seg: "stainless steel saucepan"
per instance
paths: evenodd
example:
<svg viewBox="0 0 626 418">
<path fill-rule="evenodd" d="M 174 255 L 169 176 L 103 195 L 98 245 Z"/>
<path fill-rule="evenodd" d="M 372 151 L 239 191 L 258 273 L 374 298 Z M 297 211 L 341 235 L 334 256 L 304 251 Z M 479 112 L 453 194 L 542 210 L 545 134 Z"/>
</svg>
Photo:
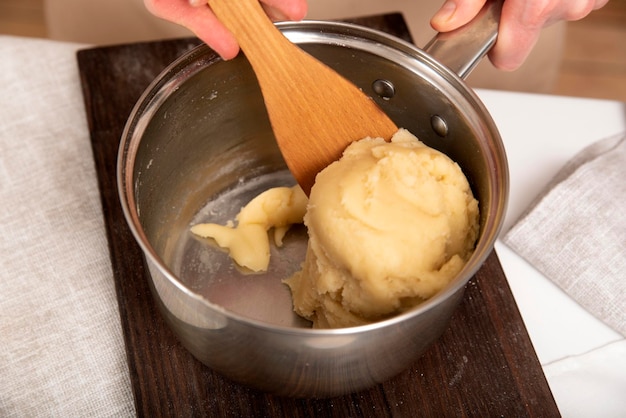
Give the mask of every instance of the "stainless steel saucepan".
<svg viewBox="0 0 626 418">
<path fill-rule="evenodd" d="M 299 269 L 305 255 L 307 235 L 304 227 L 296 227 L 287 235 L 283 249 L 273 248 L 269 272 L 256 275 L 242 274 L 223 251 L 195 238 L 188 230 L 196 222 L 227 222 L 255 195 L 272 186 L 295 184 L 276 145 L 255 77 L 244 55 L 230 61 L 222 61 L 206 46 L 197 47 L 170 65 L 145 92 L 130 115 L 123 135 L 118 162 L 119 191 L 126 219 L 144 253 L 149 268 L 154 296 L 168 324 L 193 356 L 230 379 L 276 394 L 303 397 L 327 397 L 358 391 L 388 379 L 410 366 L 442 333 L 462 297 L 465 285 L 490 253 L 503 220 L 508 192 L 507 162 L 500 136 L 486 108 L 462 80 L 495 40 L 500 2 L 490 2 L 478 21 L 454 35 L 439 35 L 424 51 L 384 33 L 349 24 L 312 21 L 279 24 L 280 29 L 291 40 L 369 93 L 397 125 L 408 129 L 429 145 L 446 153 L 462 167 L 480 204 L 480 233 L 475 252 L 461 273 L 438 295 L 402 315 L 366 326 L 316 331 L 293 313 L 290 292 L 281 281 Z"/>
</svg>

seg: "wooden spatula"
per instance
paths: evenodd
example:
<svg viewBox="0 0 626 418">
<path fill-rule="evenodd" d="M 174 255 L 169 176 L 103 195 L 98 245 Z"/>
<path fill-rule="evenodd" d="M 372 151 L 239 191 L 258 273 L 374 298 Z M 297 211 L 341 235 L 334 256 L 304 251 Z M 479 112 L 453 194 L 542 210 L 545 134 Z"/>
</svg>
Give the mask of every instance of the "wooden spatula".
<svg viewBox="0 0 626 418">
<path fill-rule="evenodd" d="M 308 196 L 318 172 L 337 159 L 351 142 L 368 136 L 388 139 L 398 130 L 396 126 L 373 101 L 354 85 L 289 41 L 274 25 L 264 12 L 258 0 L 208 0 L 209 5 L 218 18 L 234 35 L 254 70 L 259 82 L 276 139 L 289 169 Z"/>
</svg>

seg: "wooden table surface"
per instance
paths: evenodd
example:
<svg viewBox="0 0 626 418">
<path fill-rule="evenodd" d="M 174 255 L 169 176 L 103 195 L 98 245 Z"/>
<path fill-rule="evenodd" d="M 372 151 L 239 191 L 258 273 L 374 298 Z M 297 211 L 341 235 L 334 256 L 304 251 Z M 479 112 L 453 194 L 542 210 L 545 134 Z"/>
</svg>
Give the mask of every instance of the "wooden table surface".
<svg viewBox="0 0 626 418">
<path fill-rule="evenodd" d="M 116 184 L 116 158 L 122 131 L 131 109 L 149 83 L 172 61 L 199 43 L 196 38 L 95 48 L 79 51 L 78 60 L 101 195 L 136 410 L 139 416 L 327 417 L 384 416 L 412 417 L 501 416 L 519 417 L 534 416 L 551 417 L 559 414 L 495 252 L 491 254 L 480 270 L 469 282 L 462 302 L 445 333 L 418 361 L 398 376 L 369 390 L 331 399 L 297 399 L 277 397 L 235 384 L 201 364 L 178 342 L 161 317 L 149 289 L 149 275 L 141 252 L 126 224 L 118 198 Z M 355 21 L 410 40 L 407 28 L 400 14 L 361 18 Z"/>
</svg>

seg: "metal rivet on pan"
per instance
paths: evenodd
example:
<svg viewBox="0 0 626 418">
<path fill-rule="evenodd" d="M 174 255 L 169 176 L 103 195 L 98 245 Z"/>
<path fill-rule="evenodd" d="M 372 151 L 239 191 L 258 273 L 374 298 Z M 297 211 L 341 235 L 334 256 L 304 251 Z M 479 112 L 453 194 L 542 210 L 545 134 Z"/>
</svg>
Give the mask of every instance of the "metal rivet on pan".
<svg viewBox="0 0 626 418">
<path fill-rule="evenodd" d="M 446 122 L 443 118 L 438 115 L 433 115 L 431 118 L 431 125 L 433 129 L 439 136 L 443 137 L 447 136 L 448 132 L 448 127 Z"/>
<path fill-rule="evenodd" d="M 391 99 L 395 94 L 395 87 L 391 81 L 382 79 L 377 79 L 372 83 L 372 87 L 375 93 L 379 95 L 382 99 L 387 100 Z"/>
</svg>

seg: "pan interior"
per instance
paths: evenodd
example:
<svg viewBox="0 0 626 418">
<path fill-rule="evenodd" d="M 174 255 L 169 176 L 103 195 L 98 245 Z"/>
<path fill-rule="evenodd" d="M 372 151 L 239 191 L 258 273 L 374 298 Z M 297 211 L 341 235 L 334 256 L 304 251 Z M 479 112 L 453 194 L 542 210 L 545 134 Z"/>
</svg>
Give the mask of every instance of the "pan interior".
<svg viewBox="0 0 626 418">
<path fill-rule="evenodd" d="M 236 267 L 225 251 L 205 239 L 199 239 L 189 232 L 190 226 L 201 222 L 224 223 L 234 219 L 240 208 L 258 194 L 271 187 L 295 184 L 276 146 L 258 85 L 247 61 L 241 56 L 231 61 L 211 61 L 166 95 L 146 124 L 136 156 L 134 173 L 137 208 L 146 237 L 162 262 L 188 289 L 227 310 L 242 316 L 281 326 L 310 327 L 309 323 L 293 313 L 290 291 L 281 281 L 300 269 L 306 251 L 307 235 L 304 226 L 293 227 L 285 238 L 283 247 L 279 249 L 272 242 L 270 270 L 261 274 L 249 274 Z M 446 153 L 462 167 L 480 203 L 482 229 L 487 215 L 492 193 L 485 173 L 489 170 L 480 141 L 487 141 L 477 113 L 462 94 L 437 87 L 448 82 L 426 65 L 416 63 L 409 68 L 391 57 L 383 57 L 366 50 L 333 43 L 305 43 L 302 47 L 350 80 L 374 99 L 400 127 L 407 128 L 427 144 Z M 394 86 L 393 97 L 378 94 L 375 85 L 380 79 Z M 445 121 L 448 132 L 444 138 L 432 126 L 433 115 Z"/>
</svg>

